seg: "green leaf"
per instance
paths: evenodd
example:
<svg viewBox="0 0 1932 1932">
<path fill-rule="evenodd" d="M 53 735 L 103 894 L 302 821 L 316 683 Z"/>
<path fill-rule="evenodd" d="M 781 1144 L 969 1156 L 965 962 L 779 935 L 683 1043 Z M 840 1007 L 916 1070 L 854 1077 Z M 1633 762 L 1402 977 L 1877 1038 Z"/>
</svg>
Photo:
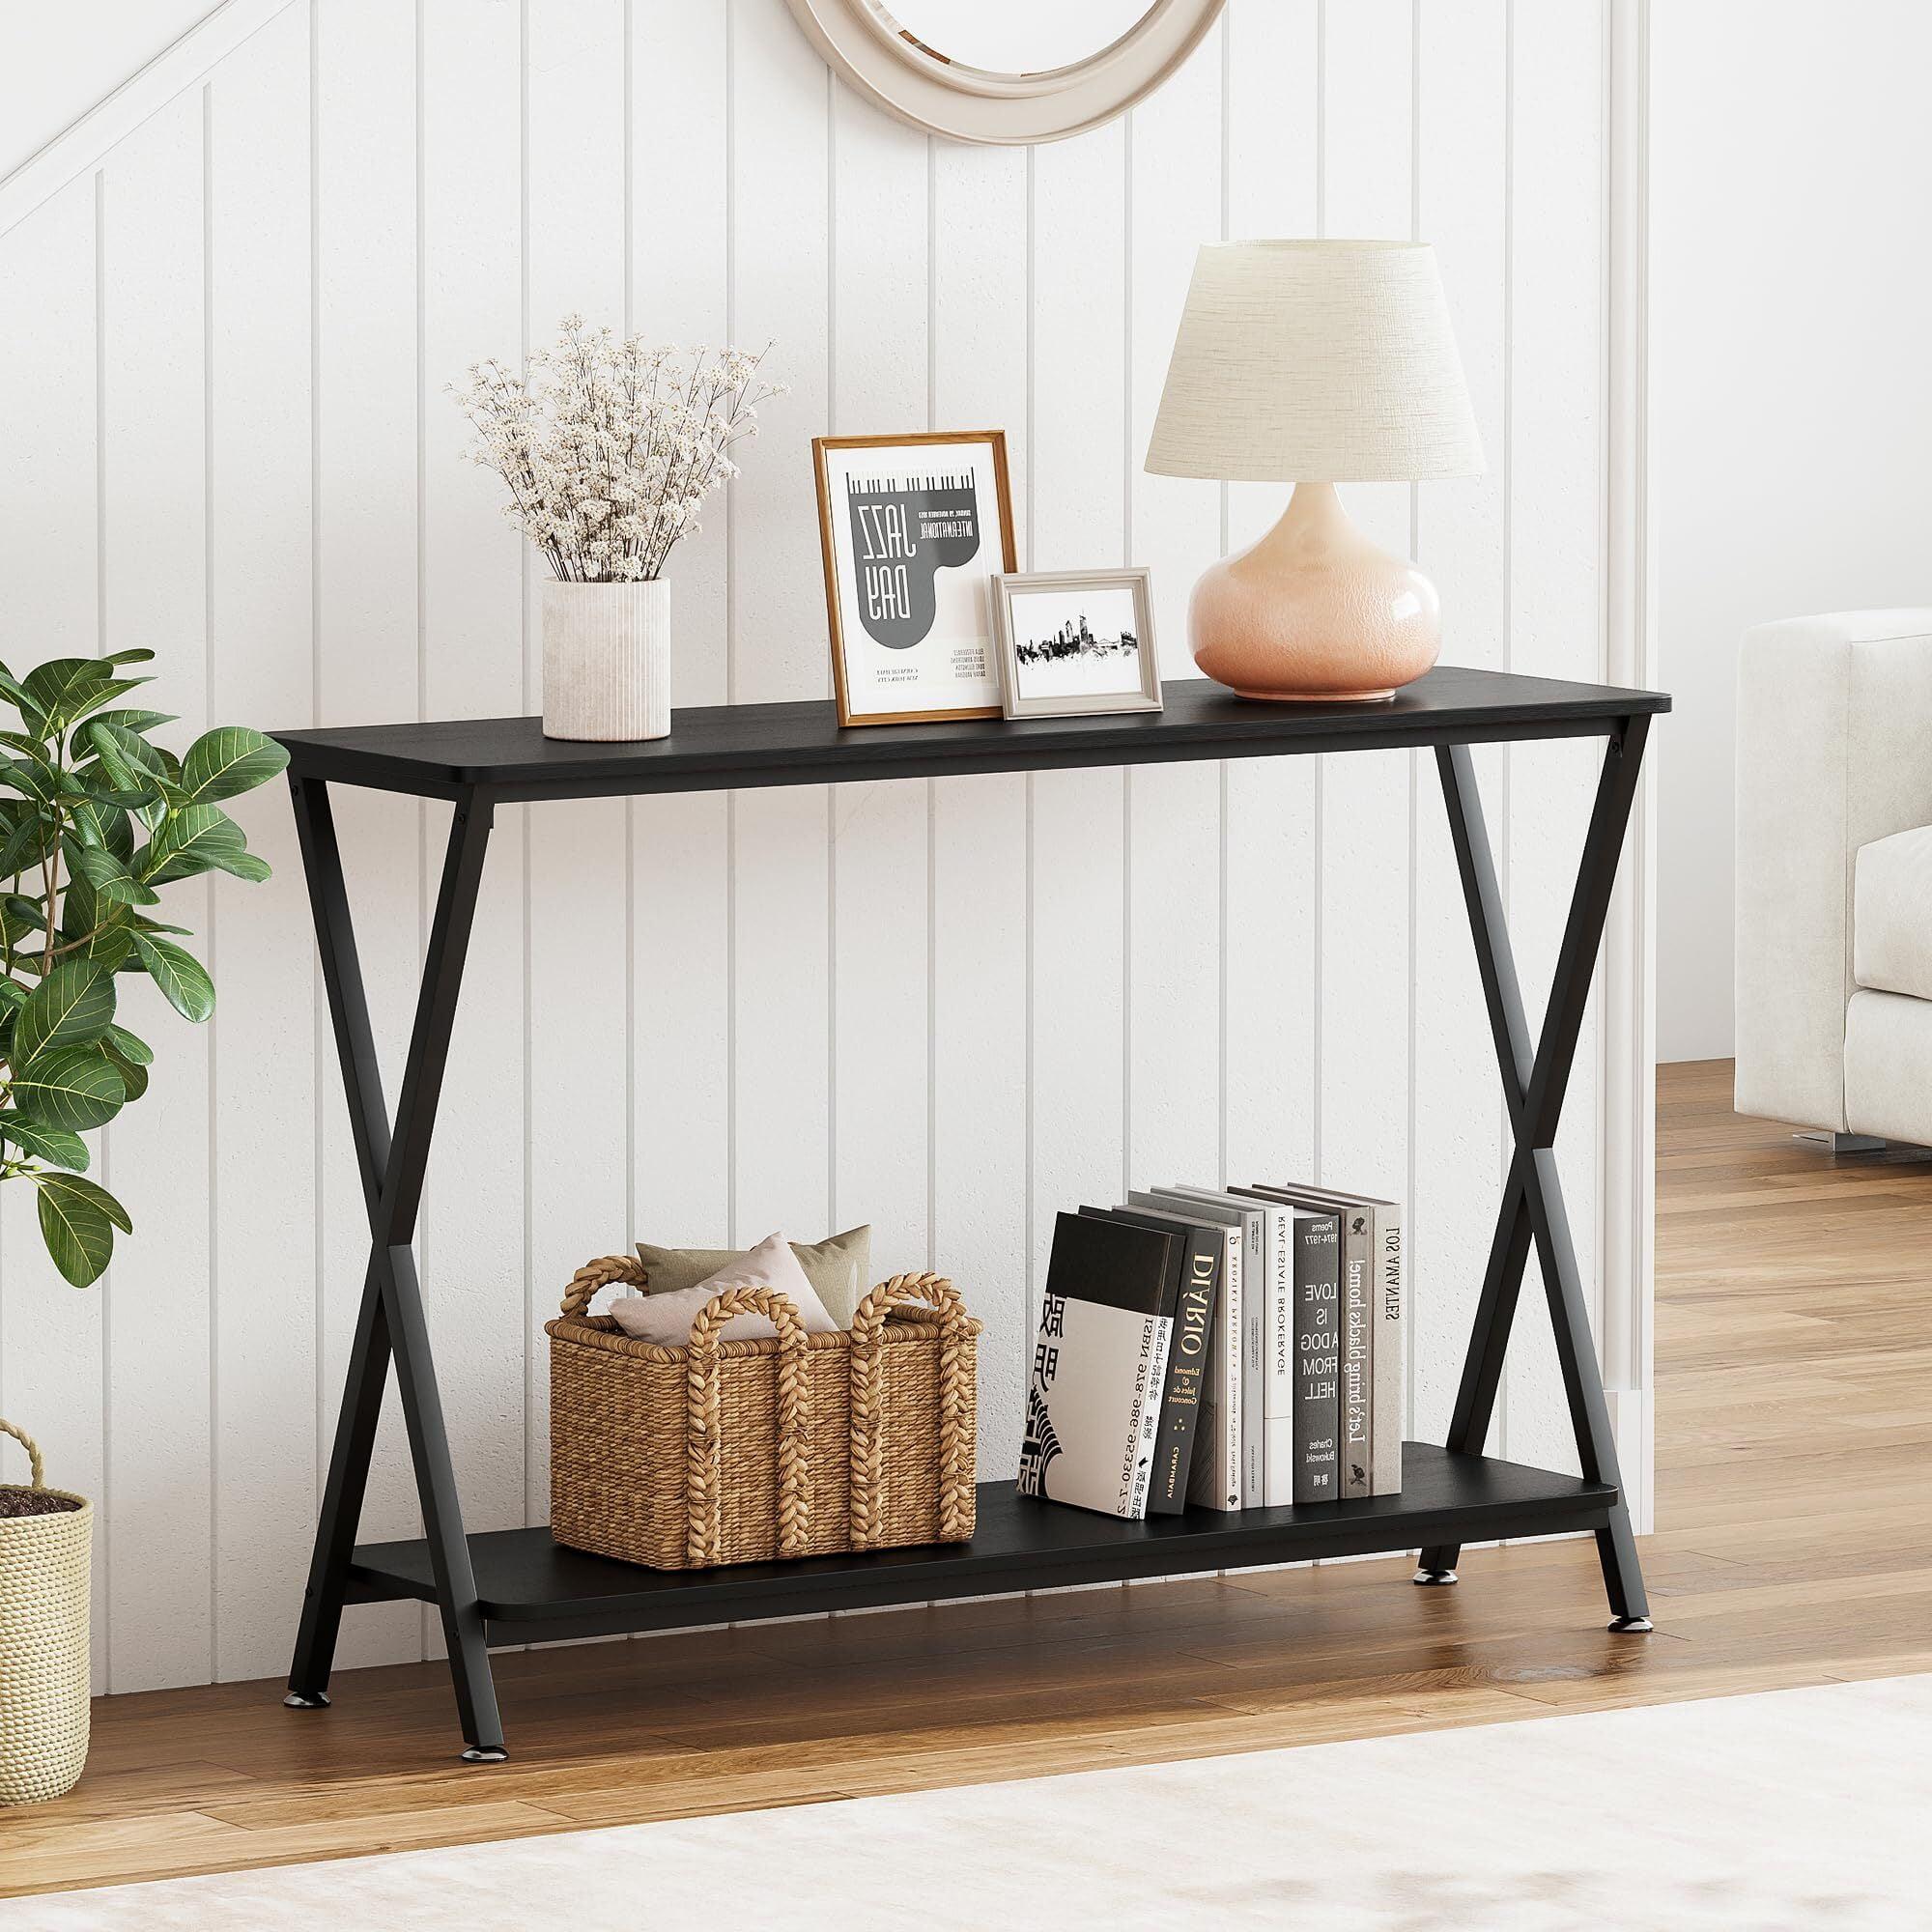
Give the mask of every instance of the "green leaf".
<svg viewBox="0 0 1932 1932">
<path fill-rule="evenodd" d="M 145 1041 L 128 1030 L 117 1024 L 109 1024 L 104 1037 L 123 1060 L 135 1065 L 146 1066 L 153 1062 L 153 1050 Z"/>
<path fill-rule="evenodd" d="M 125 1103 L 139 1100 L 148 1090 L 150 1076 L 146 1065 L 132 1063 L 123 1058 L 115 1049 L 109 1039 L 104 1037 L 91 1043 L 88 1050 L 99 1053 L 120 1077 L 123 1083 Z"/>
<path fill-rule="evenodd" d="M 132 647 L 105 655 L 99 662 L 112 666 L 153 662 L 156 655 L 154 650 L 143 647 Z"/>
<path fill-rule="evenodd" d="M 112 668 L 98 658 L 58 658 L 43 662 L 28 672 L 22 682 L 25 695 L 34 706 L 51 722 L 55 720 L 61 705 L 71 693 L 83 691 L 112 677 Z"/>
<path fill-rule="evenodd" d="M 84 846 L 74 856 L 74 866 L 100 897 L 120 904 L 154 904 L 159 902 L 159 894 L 128 874 L 121 861 L 102 846 Z"/>
<path fill-rule="evenodd" d="M 116 915 L 119 909 L 111 905 L 103 906 L 94 887 L 84 873 L 71 873 L 60 893 L 60 914 L 57 927 L 63 940 L 71 943 L 83 939 L 98 926 Z"/>
<path fill-rule="evenodd" d="M 124 708 L 95 713 L 92 722 L 96 724 L 109 724 L 142 735 L 163 724 L 176 722 L 178 714 L 166 714 L 156 711 L 130 708 Z"/>
<path fill-rule="evenodd" d="M 110 658 L 70 658 L 50 660 L 37 667 L 21 683 L 30 705 L 52 731 L 59 731 L 113 698 L 151 681 L 146 678 L 126 679 L 115 676 L 115 668 L 130 654 L 122 653 Z"/>
<path fill-rule="evenodd" d="M 132 1223 L 125 1208 L 105 1189 L 71 1174 L 35 1173 L 32 1177 L 40 1192 L 39 1216 L 48 1253 L 63 1275 L 76 1287 L 87 1287 L 103 1272 L 112 1257 L 114 1228 L 131 1234 Z"/>
<path fill-rule="evenodd" d="M 12 1112 L 0 1114 L 0 1135 L 38 1158 L 49 1160 L 62 1167 L 78 1171 L 87 1169 L 90 1157 L 86 1144 L 79 1135 L 61 1129 L 49 1127 Z"/>
<path fill-rule="evenodd" d="M 242 880 L 252 883 L 260 883 L 271 877 L 271 867 L 259 856 L 244 850 L 220 864 L 221 869 Z"/>
<path fill-rule="evenodd" d="M 109 1121 L 125 1102 L 126 1088 L 118 1072 L 99 1054 L 84 1046 L 59 1049 L 27 1062 L 15 1074 L 12 1091 L 14 1106 L 40 1123 L 80 1132 Z"/>
<path fill-rule="evenodd" d="M 128 927 L 118 923 L 101 927 L 89 937 L 81 956 L 96 960 L 110 971 L 143 970 L 134 956 L 134 934 Z"/>
<path fill-rule="evenodd" d="M 246 855 L 245 839 L 240 828 L 213 805 L 201 804 L 167 813 L 145 852 L 136 856 L 133 867 L 135 875 L 154 884 L 184 877 L 216 867 L 226 869 L 237 859 Z"/>
<path fill-rule="evenodd" d="M 43 738 L 52 735 L 46 720 L 30 694 L 4 667 L 0 667 L 0 695 L 15 704 L 30 729 L 36 731 Z"/>
<path fill-rule="evenodd" d="M 187 803 L 211 803 L 240 795 L 274 778 L 287 768 L 290 756 L 284 748 L 261 732 L 239 726 L 222 726 L 209 731 L 195 741 L 182 762 L 181 788 Z"/>
<path fill-rule="evenodd" d="M 113 1021 L 116 1002 L 111 974 L 95 960 L 71 959 L 54 968 L 30 993 L 14 1023 L 14 1063 L 16 1066 L 31 1064 L 42 1054 L 97 1040 Z"/>
<path fill-rule="evenodd" d="M 6 784 L 41 806 L 51 806 L 60 790 L 59 774 L 43 760 L 16 757 L 0 759 L 0 784 Z"/>
<path fill-rule="evenodd" d="M 74 694 L 67 705 L 66 718 L 70 724 L 78 722 L 112 699 L 139 688 L 153 680 L 146 677 L 128 679 L 112 679 L 94 689 Z"/>
<path fill-rule="evenodd" d="M 50 762 L 50 750 L 48 742 L 44 739 L 9 730 L 0 730 L 0 745 L 43 763 Z"/>
<path fill-rule="evenodd" d="M 38 865 L 47 838 L 48 827 L 36 805 L 24 801 L 0 798 L 0 878 L 10 879 Z"/>
<path fill-rule="evenodd" d="M 90 799 L 77 802 L 71 813 L 76 835 L 84 844 L 102 849 L 113 855 L 126 870 L 133 853 L 133 834 L 126 810 Z"/>
<path fill-rule="evenodd" d="M 86 734 L 111 785 L 121 794 L 131 793 L 145 797 L 153 794 L 167 776 L 167 768 L 157 750 L 130 729 L 96 719 L 88 724 Z"/>
<path fill-rule="evenodd" d="M 169 1003 L 188 1020 L 198 1023 L 207 1019 L 214 1007 L 214 988 L 204 967 L 182 948 L 143 932 L 135 934 L 134 944 L 140 959 Z"/>
</svg>

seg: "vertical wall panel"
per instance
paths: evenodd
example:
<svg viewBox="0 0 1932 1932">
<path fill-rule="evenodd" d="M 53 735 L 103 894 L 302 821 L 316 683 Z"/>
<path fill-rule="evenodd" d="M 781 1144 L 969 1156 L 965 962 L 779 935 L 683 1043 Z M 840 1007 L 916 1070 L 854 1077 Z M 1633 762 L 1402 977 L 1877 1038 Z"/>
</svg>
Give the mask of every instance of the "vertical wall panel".
<svg viewBox="0 0 1932 1932">
<path fill-rule="evenodd" d="M 833 1126 L 832 1222 L 872 1224 L 874 1278 L 924 1266 L 929 1250 L 928 955 L 930 782 L 837 785 L 831 789 L 833 891 Z M 838 85 L 832 97 L 833 342 L 830 423 L 837 435 L 925 430 L 930 407 L 928 348 L 930 142 Z"/>
<path fill-rule="evenodd" d="M 1135 1186 L 1187 1181 L 1217 1185 L 1222 1152 L 1221 877 L 1221 771 L 1213 763 L 1183 763 L 1130 771 L 1124 778 L 1128 800 L 1128 1180 Z M 1166 675 L 1194 674 L 1185 636 L 1186 598 L 1193 581 L 1221 552 L 1221 492 L 1214 483 L 1147 474 L 1143 465 L 1198 243 L 1218 235 L 1222 217 L 1223 31 L 1217 24 L 1179 72 L 1128 116 L 1130 173 L 1128 417 L 1125 457 L 1130 523 L 1126 561 L 1151 568 L 1158 655 Z"/>
<path fill-rule="evenodd" d="M 541 1364 L 548 1343 L 541 1330 L 572 1271 L 587 1259 L 621 1246 L 628 1234 L 628 874 L 623 800 L 554 802 L 529 815 L 529 1150 L 533 1318 L 526 1341 Z M 528 0 L 526 77 L 528 151 L 526 185 L 527 320 L 532 345 L 554 340 L 560 317 L 577 311 L 594 327 L 621 328 L 625 308 L 625 73 L 622 62 L 623 0 Z M 527 1504 L 534 1521 L 548 1513 L 548 1377 L 531 1378 L 531 1461 Z M 541 584 L 549 567 L 527 553 L 530 663 L 541 665 Z"/>
<path fill-rule="evenodd" d="M 1566 406 L 1514 409 L 1510 474 L 1511 668 L 1532 673 L 1595 679 L 1602 668 L 1603 508 L 1601 489 L 1603 264 L 1601 139 L 1603 24 L 1598 4 L 1556 8 L 1514 7 L 1511 385 L 1514 399 L 1564 397 Z M 1548 992 L 1600 760 L 1599 740 L 1514 747 L 1510 762 L 1510 904 L 1527 1002 L 1538 1014 Z M 1506 1453 L 1557 1467 L 1574 1467 L 1570 1429 L 1537 1270 L 1532 1263 L 1507 1380 Z M 1594 1303 L 1596 1285 L 1597 1025 L 1592 1014 L 1579 1041 L 1557 1148 L 1582 1279 Z"/>
<path fill-rule="evenodd" d="M 1150 479 L 1139 469 L 1195 246 L 1223 235 L 1417 235 L 1436 242 L 1491 465 L 1479 480 L 1350 490 L 1350 510 L 1389 549 L 1416 547 L 1444 592 L 1447 659 L 1591 677 L 1601 651 L 1601 9 L 1477 0 L 1236 0 L 1187 68 L 1127 121 L 1031 152 L 929 143 L 838 90 L 777 0 L 422 0 L 418 9 L 349 0 L 285 13 L 109 156 L 102 184 L 79 183 L 0 239 L 0 313 L 31 353 L 0 372 L 6 660 L 150 642 L 180 726 L 521 712 L 536 705 L 540 578 L 442 387 L 474 361 L 550 340 L 565 308 L 660 339 L 775 343 L 776 400 L 730 493 L 672 562 L 677 704 L 826 696 L 830 683 L 809 438 L 821 431 L 1005 427 L 1025 565 L 1151 564 L 1166 670 L 1185 675 L 1184 597 L 1205 561 L 1274 521 L 1288 490 Z M 1422 1434 L 1446 1420 L 1502 1151 L 1501 1111 L 1431 759 L 1400 756 L 951 781 L 505 810 L 493 839 L 425 1207 L 422 1268 L 460 1483 L 475 1528 L 541 1519 L 547 1509 L 544 1318 L 571 1266 L 639 1233 L 706 1243 L 872 1219 L 880 1269 L 933 1264 L 956 1277 L 982 1320 L 981 1473 L 1009 1474 L 1018 1443 L 1028 1312 L 1056 1211 L 1164 1174 L 1306 1175 L 1411 1196 L 1414 1385 Z M 282 1666 L 365 1243 L 344 1122 L 285 798 L 276 788 L 240 808 L 274 881 L 182 891 L 222 991 L 215 1024 L 190 1031 L 130 981 L 126 1014 L 159 1049 L 151 1095 L 100 1139 L 103 1170 L 138 1221 L 106 1289 L 74 1293 L 51 1277 L 23 1189 L 0 1197 L 0 1409 L 40 1428 L 59 1475 L 102 1498 L 100 1672 L 117 1690 Z M 338 808 L 391 1098 L 447 811 L 347 795 Z M 1591 745 L 1483 757 L 1531 1003 L 1546 991 L 1596 766 Z M 1567 1461 L 1567 1422 L 1533 1273 L 1506 1389 L 1508 1453 Z M 1586 1279 L 1595 1287 L 1595 1035 L 1585 1035 L 1561 1148 Z M 407 1531 L 414 1505 L 393 1413 L 369 1495 L 372 1532 Z M 343 1662 L 415 1654 L 419 1613 L 383 1608 L 348 1619 Z"/>
<path fill-rule="evenodd" d="M 705 794 L 632 802 L 634 1028 L 632 1235 L 666 1244 L 722 1245 L 729 1238 L 730 1115 L 727 798 Z M 631 327 L 656 340 L 720 345 L 727 335 L 727 8 L 668 0 L 633 0 Z M 680 542 L 666 572 L 672 598 L 674 706 L 718 704 L 727 698 L 727 513 L 724 500 L 713 498 L 698 533 Z M 754 468 L 784 460 L 785 443 L 768 435 L 742 446 L 738 454 Z"/>
<path fill-rule="evenodd" d="M 1330 1185 L 1397 1198 L 1407 1195 L 1409 963 L 1409 809 L 1411 753 L 1400 753 L 1324 758 L 1322 788 L 1321 1027 L 1321 1179 Z M 1362 0 L 1325 9 L 1324 233 L 1335 238 L 1408 237 L 1413 211 L 1410 0 Z M 1362 530 L 1393 554 L 1409 554 L 1411 490 L 1401 484 L 1345 485 L 1343 500 Z"/>
<path fill-rule="evenodd" d="M 731 696 L 736 702 L 829 696 L 831 684 L 809 439 L 827 421 L 830 389 L 829 75 L 777 0 L 732 0 L 732 329 L 748 344 L 776 338 L 773 366 L 791 390 L 769 410 L 770 435 L 755 447 L 731 488 Z M 734 1128 L 734 1238 L 753 1241 L 780 1227 L 810 1241 L 828 1232 L 830 1184 L 829 796 L 822 787 L 746 793 L 733 799 Z"/>
<path fill-rule="evenodd" d="M 113 1690 L 206 1681 L 210 1675 L 210 1028 L 187 1026 L 144 975 L 118 979 L 118 1019 L 156 1048 L 148 1093 L 112 1124 L 107 1180 L 135 1222 L 107 1288 L 107 1530 L 110 1559 L 102 1591 Z M 195 89 L 172 102 L 116 150 L 105 170 L 102 200 L 104 639 L 107 650 L 146 647 L 158 652 L 143 699 L 180 718 L 160 738 L 184 750 L 207 723 L 203 185 L 203 95 Z M 201 878 L 169 889 L 167 918 L 205 932 L 211 886 Z"/>
<path fill-rule="evenodd" d="M 1506 0 L 1427 0 L 1418 46 L 1420 234 L 1436 251 L 1487 460 L 1482 477 L 1428 484 L 1419 492 L 1418 558 L 1443 597 L 1445 660 L 1501 668 L 1507 663 L 1505 350 L 1506 201 Z M 1468 1328 L 1493 1226 L 1493 1189 L 1482 1183 L 1500 1173 L 1505 1151 L 1503 1102 L 1434 756 L 1420 753 L 1416 762 L 1415 962 L 1413 1199 L 1409 1220 L 1412 1427 L 1421 1439 L 1440 1439 L 1450 1420 Z M 1476 755 L 1493 839 L 1504 828 L 1503 753 L 1485 749 Z"/>
<path fill-rule="evenodd" d="M 1318 766 L 1313 759 L 1236 760 L 1225 766 L 1226 1162 L 1232 1181 L 1312 1179 L 1317 1166 L 1319 1109 L 1316 1087 L 1319 967 Z M 1319 92 L 1317 0 L 1233 0 L 1227 14 L 1227 226 L 1230 239 L 1311 237 L 1318 231 Z M 1291 493 L 1287 484 L 1236 484 L 1225 490 L 1227 540 L 1232 549 L 1251 544 L 1281 515 Z"/>
<path fill-rule="evenodd" d="M 1043 772 L 1031 778 L 1032 1060 L 1032 1288 L 1043 1281 L 1055 1212 L 1088 1201 L 1116 1202 L 1125 1188 L 1125 796 L 1122 773 Z M 1035 156 L 1032 568 L 1092 567 L 1122 556 L 1125 539 L 1126 138 L 1119 122 L 1089 134 L 1037 150 Z"/>
<path fill-rule="evenodd" d="M 17 676 L 47 658 L 95 655 L 99 641 L 96 357 L 96 183 L 91 176 L 71 184 L 0 240 L 0 342 L 37 344 L 36 354 L 12 355 L 0 379 L 0 657 Z M 32 1185 L 15 1181 L 0 1192 L 0 1412 L 36 1437 L 46 1456 L 50 1482 L 97 1494 L 104 1472 L 102 1363 L 104 1286 L 75 1291 L 45 1257 Z M 110 1577 L 112 1552 L 103 1511 L 97 1517 L 96 1556 Z M 106 1682 L 105 1629 L 94 1629 L 96 1687 Z M 11 1442 L 4 1451 L 8 1481 L 25 1481 Z M 101 1135 L 89 1136 L 96 1162 L 101 1158 Z"/>
<path fill-rule="evenodd" d="M 416 89 L 414 14 L 379 0 L 339 0 L 314 13 L 317 505 L 315 534 L 318 715 L 323 724 L 410 720 L 419 716 L 417 455 Z M 420 960 L 421 867 L 418 803 L 344 785 L 331 793 L 388 1108 L 399 1094 Z M 325 1470 L 368 1257 L 366 1208 L 326 1012 L 318 1017 L 323 1163 L 318 1179 L 319 1278 L 317 1457 Z M 421 1533 L 399 1405 L 386 1408 L 361 1526 L 370 1540 Z M 378 1607 L 345 1627 L 343 1664 L 417 1657 L 424 1612 L 412 1603 Z M 424 1267 L 434 1273 L 435 1242 L 424 1239 Z"/>
<path fill-rule="evenodd" d="M 421 661 L 427 716 L 515 715 L 525 711 L 521 541 L 501 515 L 502 483 L 468 460 L 469 431 L 443 387 L 487 355 L 514 363 L 521 344 L 520 55 L 517 8 L 423 0 L 421 81 Z M 526 1379 L 544 1380 L 544 1356 L 526 1349 L 526 952 L 524 808 L 499 812 L 490 844 L 428 1178 L 424 1279 L 460 1492 L 471 1528 L 508 1527 L 526 1521 Z M 422 846 L 426 908 L 439 880 L 449 816 L 441 807 L 426 807 Z"/>
<path fill-rule="evenodd" d="M 209 953 L 221 1000 L 214 1022 L 214 1467 L 216 1665 L 221 1677 L 262 1676 L 284 1666 L 300 1598 L 316 1495 L 315 1162 L 317 1154 L 316 970 L 311 928 L 286 795 L 270 790 L 240 800 L 236 812 L 275 875 L 262 886 L 217 877 Z M 268 24 L 216 72 L 211 91 L 212 650 L 212 722 L 285 725 L 309 723 L 314 709 L 309 93 L 307 11 L 293 8 Z"/>
<path fill-rule="evenodd" d="M 980 1472 L 988 1479 L 1012 1474 L 1017 1463 L 1027 1340 L 1027 859 L 1028 780 L 1014 775 L 991 775 L 933 783 L 931 1151 L 933 1185 L 931 1265 L 952 1277 L 985 1328 L 980 1346 Z M 988 427 L 1006 430 L 1019 562 L 1029 568 L 1029 263 L 1017 240 L 1028 233 L 1030 157 L 1025 152 L 940 143 L 933 148 L 932 359 L 934 422 L 949 427 Z"/>
</svg>

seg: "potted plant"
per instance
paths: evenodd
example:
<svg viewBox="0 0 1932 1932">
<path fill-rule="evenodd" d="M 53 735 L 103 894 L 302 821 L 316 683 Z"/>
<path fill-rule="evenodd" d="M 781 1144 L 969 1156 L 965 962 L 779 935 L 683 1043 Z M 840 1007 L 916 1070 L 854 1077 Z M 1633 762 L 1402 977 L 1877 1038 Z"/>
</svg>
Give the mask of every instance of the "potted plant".
<svg viewBox="0 0 1932 1932">
<path fill-rule="evenodd" d="M 648 345 L 640 336 L 622 341 L 575 315 L 564 318 L 556 347 L 533 352 L 521 375 L 491 359 L 470 367 L 467 388 L 451 390 L 477 432 L 476 463 L 498 472 L 511 493 L 505 512 L 543 554 L 552 569 L 543 599 L 543 729 L 550 738 L 635 742 L 669 733 L 669 587 L 661 575 L 675 544 L 698 531 L 697 511 L 737 471 L 728 448 L 756 432 L 757 406 L 782 390 L 759 379 L 762 355 Z"/>
<path fill-rule="evenodd" d="M 132 1233 L 127 1209 L 86 1175 L 91 1153 L 84 1137 L 146 1093 L 153 1051 L 116 1019 L 118 977 L 144 972 L 186 1020 L 206 1021 L 215 999 L 208 971 L 179 941 L 192 935 L 156 916 L 167 885 L 217 868 L 253 882 L 270 875 L 221 804 L 280 774 L 288 753 L 260 732 L 229 725 L 202 734 L 179 757 L 151 740 L 169 715 L 118 702 L 150 679 L 126 673 L 154 653 L 135 649 L 101 658 L 49 660 L 18 678 L 0 664 L 0 1181 L 22 1181 L 37 1189 L 40 1233 L 56 1268 L 76 1287 L 94 1283 L 111 1261 L 116 1231 Z M 84 1498 L 44 1488 L 39 1452 L 29 1443 L 32 1488 L 0 1488 L 0 1804 L 52 1798 L 71 1786 L 85 1758 L 88 1710 L 87 1566 L 91 1514 Z"/>
</svg>

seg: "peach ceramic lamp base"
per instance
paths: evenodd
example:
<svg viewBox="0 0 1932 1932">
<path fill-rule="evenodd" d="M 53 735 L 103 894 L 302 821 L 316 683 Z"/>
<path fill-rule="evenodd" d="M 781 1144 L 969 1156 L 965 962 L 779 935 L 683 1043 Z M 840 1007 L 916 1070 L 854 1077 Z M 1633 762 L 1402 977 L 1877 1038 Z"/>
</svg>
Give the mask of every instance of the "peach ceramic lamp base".
<svg viewBox="0 0 1932 1932">
<path fill-rule="evenodd" d="M 1435 665 L 1440 642 L 1439 601 L 1434 585 L 1413 564 L 1391 555 L 1370 541 L 1343 511 L 1333 483 L 1298 483 L 1283 517 L 1260 541 L 1209 567 L 1193 589 L 1189 612 L 1190 645 L 1202 673 L 1246 696 L 1264 700 L 1317 702 L 1388 697 Z"/>
</svg>

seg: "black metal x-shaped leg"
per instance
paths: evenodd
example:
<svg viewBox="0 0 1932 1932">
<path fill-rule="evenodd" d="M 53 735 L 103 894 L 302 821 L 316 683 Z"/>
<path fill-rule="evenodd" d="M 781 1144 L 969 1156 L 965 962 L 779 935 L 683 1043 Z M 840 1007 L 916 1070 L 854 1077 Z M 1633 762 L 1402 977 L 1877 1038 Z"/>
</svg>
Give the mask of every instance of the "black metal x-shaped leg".
<svg viewBox="0 0 1932 1932">
<path fill-rule="evenodd" d="M 325 1704 L 389 1363 L 393 1356 L 469 1761 L 497 1762 L 506 1756 L 469 1549 L 465 1534 L 412 1247 L 493 813 L 491 804 L 472 790 L 457 797 L 393 1130 L 386 1110 L 327 784 L 290 774 L 294 807 L 371 1230 L 371 1249 L 285 1702 L 301 1708 Z"/>
<path fill-rule="evenodd" d="M 1471 753 L 1466 745 L 1437 748 L 1437 765 L 1516 1143 L 1446 1446 L 1478 1455 L 1485 1448 L 1528 1252 L 1534 1242 L 1584 1478 L 1620 1486 L 1618 1461 L 1554 1154 L 1555 1135 L 1639 775 L 1649 719 L 1641 715 L 1623 719 L 1610 735 L 1540 1036 L 1533 1039 L 1527 1024 Z M 1615 1631 L 1648 1631 L 1647 1601 L 1626 1504 L 1620 1497 L 1597 1541 Z M 1446 1545 L 1422 1551 L 1418 1581 L 1452 1581 L 1460 1550 Z"/>
</svg>

